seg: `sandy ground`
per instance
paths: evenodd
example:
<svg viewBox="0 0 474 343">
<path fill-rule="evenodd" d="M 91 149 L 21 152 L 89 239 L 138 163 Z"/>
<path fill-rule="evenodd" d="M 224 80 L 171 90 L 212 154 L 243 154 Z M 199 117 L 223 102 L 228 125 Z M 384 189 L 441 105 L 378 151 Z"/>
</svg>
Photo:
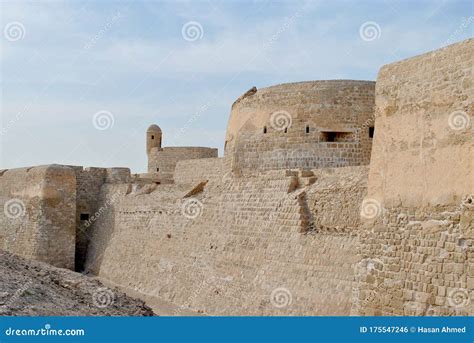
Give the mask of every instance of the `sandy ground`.
<svg viewBox="0 0 474 343">
<path fill-rule="evenodd" d="M 127 295 L 115 287 L 104 285 L 100 280 L 64 269 L 56 268 L 44 263 L 26 260 L 10 253 L 0 250 L 0 316 L 151 316 L 155 314 L 143 301 Z"/>
<path fill-rule="evenodd" d="M 99 278 L 100 281 L 107 286 L 112 288 L 116 288 L 125 293 L 131 297 L 138 298 L 145 302 L 147 306 L 151 307 L 155 314 L 162 316 L 203 316 L 203 314 L 184 308 L 175 305 L 154 296 L 140 293 L 132 289 L 126 288 L 122 286 L 116 284 L 106 279 Z"/>
</svg>

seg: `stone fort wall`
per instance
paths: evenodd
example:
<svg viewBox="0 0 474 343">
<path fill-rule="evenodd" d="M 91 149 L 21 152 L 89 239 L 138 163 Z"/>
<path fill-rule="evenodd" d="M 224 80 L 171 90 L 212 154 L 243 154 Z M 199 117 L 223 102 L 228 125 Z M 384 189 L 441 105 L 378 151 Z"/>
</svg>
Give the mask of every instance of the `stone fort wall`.
<svg viewBox="0 0 474 343">
<path fill-rule="evenodd" d="M 297 168 L 306 169 L 365 165 L 369 164 L 372 141 L 370 127 L 373 127 L 374 96 L 375 82 L 366 81 L 334 80 L 336 81 L 318 81 L 284 84 L 261 89 L 248 93 L 237 100 L 232 107 L 226 135 L 225 154 L 227 168 L 237 173 L 250 173 L 268 170 Z"/>
<path fill-rule="evenodd" d="M 2 209 L 0 213 L 0 248 L 30 259 L 46 262 L 55 266 L 74 269 L 75 224 L 76 208 L 75 204 L 76 190 L 76 178 L 72 169 L 64 166 L 51 165 L 7 170 L 0 171 L 0 205 Z"/>
<path fill-rule="evenodd" d="M 6 210 L 8 200 L 16 199 L 24 203 L 24 215 L 13 219 L 0 212 L 0 247 L 26 257 L 68 268 L 81 268 L 135 291 L 160 298 L 180 309 L 214 315 L 472 315 L 474 311 L 474 275 L 473 260 L 474 222 L 472 160 L 473 85 L 472 80 L 473 39 L 437 51 L 383 67 L 379 74 L 376 87 L 375 134 L 370 167 L 349 165 L 368 163 L 371 140 L 368 129 L 372 124 L 370 100 L 373 96 L 373 82 L 337 81 L 282 85 L 249 93 L 233 104 L 224 158 L 218 158 L 215 149 L 166 148 L 151 155 L 151 173 L 132 177 L 128 168 L 93 168 L 49 166 L 0 171 L 0 204 Z M 292 124 L 287 131 L 271 130 L 270 115 L 282 109 L 292 114 Z M 303 148 L 314 153 L 314 160 L 288 155 Z M 155 183 L 155 167 L 174 183 Z M 323 142 L 329 132 L 338 133 L 336 142 Z M 271 144 L 276 148 L 275 156 L 269 151 Z M 257 132 L 267 125 L 267 133 Z"/>
<path fill-rule="evenodd" d="M 150 153 L 148 155 L 148 173 L 155 173 L 159 172 L 162 179 L 165 180 L 173 180 L 175 169 L 177 161 L 186 160 L 208 158 L 218 158 L 218 149 L 205 147 L 166 147 L 164 148 L 152 148 Z"/>
<path fill-rule="evenodd" d="M 300 173 L 280 171 L 268 173 L 257 178 L 216 178 L 209 180 L 202 192 L 194 194 L 192 198 L 185 197 L 194 187 L 188 184 L 150 185 L 128 189 L 126 185 L 105 185 L 101 194 L 102 203 L 120 197 L 94 223 L 93 235 L 94 247 L 90 249 L 86 269 L 121 285 L 142 293 L 158 297 L 173 304 L 177 307 L 207 314 L 240 315 L 263 315 L 292 314 L 320 315 L 329 314 L 343 315 L 350 313 L 355 278 L 353 271 L 357 261 L 357 226 L 359 218 L 359 203 L 366 193 L 367 167 L 359 167 Z M 289 303 L 281 307 L 275 306 L 272 292 L 280 292 L 289 299 Z"/>
<path fill-rule="evenodd" d="M 217 178 L 221 178 L 225 175 L 224 168 L 224 158 L 201 158 L 203 159 L 183 160 L 177 162 L 174 175 L 174 181 L 177 183 L 194 183 L 206 180 Z"/>
<path fill-rule="evenodd" d="M 474 136 L 473 131 L 474 96 L 473 71 L 474 39 L 470 40 L 383 67 L 378 74 L 376 92 L 376 129 L 370 169 L 368 197 L 366 201 L 367 218 L 361 239 L 360 293 L 356 305 L 361 315 L 465 315 L 474 313 L 474 253 L 473 196 L 474 192 L 473 161 Z"/>
<path fill-rule="evenodd" d="M 69 167 L 73 169 L 76 176 L 76 206 L 75 217 L 76 227 L 75 254 L 75 271 L 83 271 L 88 248 L 91 244 L 90 235 L 90 221 L 102 205 L 100 201 L 100 193 L 102 186 L 106 183 L 112 184 L 117 183 L 127 183 L 131 181 L 131 176 L 129 168 L 100 168 L 73 166 Z"/>
<path fill-rule="evenodd" d="M 0 204 L 4 210 L 0 219 L 0 248 L 7 250 L 25 257 L 46 262 L 53 265 L 82 272 L 88 247 L 91 243 L 89 232 L 89 221 L 102 205 L 99 199 L 100 190 L 104 184 L 125 183 L 130 182 L 130 170 L 126 168 L 86 168 L 78 166 L 49 165 L 45 166 L 5 170 L 0 171 Z"/>
</svg>

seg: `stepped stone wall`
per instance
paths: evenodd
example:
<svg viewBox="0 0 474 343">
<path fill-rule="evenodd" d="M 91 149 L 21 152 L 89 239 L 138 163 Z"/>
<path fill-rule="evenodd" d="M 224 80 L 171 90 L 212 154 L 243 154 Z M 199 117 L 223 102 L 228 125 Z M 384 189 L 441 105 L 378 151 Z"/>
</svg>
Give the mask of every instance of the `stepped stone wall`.
<svg viewBox="0 0 474 343">
<path fill-rule="evenodd" d="M 57 266 L 93 273 L 129 289 L 164 300 L 178 310 L 215 315 L 474 315 L 474 258 L 473 97 L 474 93 L 473 72 L 474 40 L 470 39 L 436 51 L 382 67 L 374 90 L 374 82 L 356 81 L 320 81 L 281 85 L 247 92 L 234 103 L 227 132 L 224 158 L 217 158 L 217 149 L 194 147 L 161 148 L 162 131 L 154 124 L 147 131 L 148 173 L 131 176 L 129 168 L 89 168 L 53 165 L 0 171 L 0 248 Z M 372 129 L 375 123 L 372 154 Z"/>
<path fill-rule="evenodd" d="M 375 83 L 367 81 L 334 80 L 336 81 L 318 81 L 284 84 L 261 89 L 240 98 L 233 104 L 226 135 L 225 152 L 228 168 L 234 172 L 247 174 L 267 170 L 299 168 L 304 169 L 365 165 L 369 164 L 372 141 L 370 129 L 373 125 L 374 97 Z"/>
<path fill-rule="evenodd" d="M 366 219 L 361 237 L 361 264 L 359 269 L 360 285 L 356 305 L 359 314 L 366 315 L 459 315 L 474 314 L 474 253 L 473 196 L 474 192 L 473 161 L 474 136 L 473 131 L 474 96 L 473 71 L 474 40 L 470 39 L 452 46 L 383 67 L 378 75 L 376 90 L 376 129 L 369 177 L 368 196 L 361 207 Z"/>
<path fill-rule="evenodd" d="M 0 204 L 2 211 L 0 211 L 0 248 L 27 258 L 46 262 L 55 266 L 72 269 L 74 268 L 74 261 L 76 202 L 76 178 L 73 169 L 64 166 L 50 165 L 36 167 L 5 170 L 0 171 Z"/>
<path fill-rule="evenodd" d="M 314 176 L 310 176 L 307 180 L 315 183 L 309 189 L 307 193 L 307 199 L 312 218 L 316 228 L 321 231 L 328 230 L 336 232 L 345 232 L 358 233 L 360 222 L 360 199 L 363 199 L 367 194 L 367 180 L 368 166 L 361 166 L 359 167 L 352 167 L 324 169 L 317 169 L 313 170 Z"/>
<path fill-rule="evenodd" d="M 184 309 L 215 315 L 273 315 L 284 314 L 317 315 L 347 315 L 351 311 L 352 293 L 355 286 L 354 267 L 358 263 L 356 226 L 359 216 L 358 202 L 365 196 L 367 168 L 358 167 L 316 173 L 306 172 L 269 172 L 259 177 L 211 179 L 201 192 L 185 199 L 192 186 L 184 184 L 146 186 L 129 189 L 124 185 L 104 186 L 101 202 L 120 193 L 118 200 L 95 221 L 93 234 L 94 248 L 89 250 L 88 269 L 103 277 L 141 293 L 156 296 Z M 336 216 L 337 212 L 348 214 L 347 219 Z M 335 200 L 344 198 L 346 202 L 339 202 Z M 319 212 L 323 207 L 329 211 Z"/>
</svg>

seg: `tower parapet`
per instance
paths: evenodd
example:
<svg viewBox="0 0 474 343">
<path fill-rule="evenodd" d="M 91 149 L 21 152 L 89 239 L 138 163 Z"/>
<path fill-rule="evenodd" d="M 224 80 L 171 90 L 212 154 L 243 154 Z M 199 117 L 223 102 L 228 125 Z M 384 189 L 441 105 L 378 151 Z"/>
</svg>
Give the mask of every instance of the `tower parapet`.
<svg viewBox="0 0 474 343">
<path fill-rule="evenodd" d="M 151 125 L 147 130 L 147 140 L 148 174 L 155 174 L 159 172 L 160 180 L 167 182 L 173 180 L 175 168 L 178 161 L 185 160 L 208 158 L 218 158 L 218 148 L 200 147 L 162 147 L 162 132 L 158 125 Z"/>
<path fill-rule="evenodd" d="M 161 128 L 157 125 L 154 124 L 148 127 L 146 134 L 146 149 L 147 155 L 149 155 L 152 149 L 155 148 L 161 149 L 162 141 L 162 132 Z"/>
<path fill-rule="evenodd" d="M 225 163 L 232 171 L 245 174 L 270 170 L 298 168 L 303 169 L 355 166 L 369 164 L 373 133 L 373 121 L 375 97 L 375 82 L 348 80 L 331 80 L 327 81 L 312 81 L 282 84 L 248 92 L 233 104 L 227 130 L 225 146 Z"/>
</svg>

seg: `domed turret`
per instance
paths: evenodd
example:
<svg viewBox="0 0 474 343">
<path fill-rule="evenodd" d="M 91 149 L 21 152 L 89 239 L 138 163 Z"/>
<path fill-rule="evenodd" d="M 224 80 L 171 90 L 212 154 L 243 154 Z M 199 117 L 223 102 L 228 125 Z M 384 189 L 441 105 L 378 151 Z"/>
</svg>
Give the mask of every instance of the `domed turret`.
<svg viewBox="0 0 474 343">
<path fill-rule="evenodd" d="M 148 128 L 146 133 L 147 147 L 146 146 L 147 156 L 151 151 L 151 149 L 156 147 L 161 149 L 162 139 L 162 131 L 158 125 L 153 124 Z"/>
</svg>

